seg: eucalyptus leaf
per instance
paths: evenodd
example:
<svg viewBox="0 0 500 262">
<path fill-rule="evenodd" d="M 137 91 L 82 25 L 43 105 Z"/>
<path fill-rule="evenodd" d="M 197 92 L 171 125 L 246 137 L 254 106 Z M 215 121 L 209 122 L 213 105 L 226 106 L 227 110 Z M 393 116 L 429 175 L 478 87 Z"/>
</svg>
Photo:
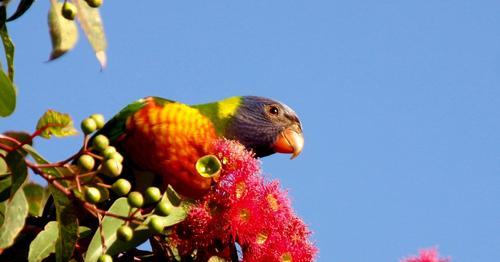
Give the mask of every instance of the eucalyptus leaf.
<svg viewBox="0 0 500 262">
<path fill-rule="evenodd" d="M 133 224 L 131 225 L 134 230 L 134 234 L 132 240 L 125 242 L 117 239 L 116 232 L 118 228 L 124 224 L 124 221 L 120 219 L 108 216 L 104 216 L 102 223 L 102 232 L 107 249 L 107 254 L 114 255 L 123 252 L 139 245 L 147 240 L 152 235 L 147 227 L 148 226 L 142 224 L 134 228 Z M 99 230 L 96 231 L 88 247 L 85 258 L 85 261 L 97 261 L 102 252 L 101 235 Z M 118 215 L 128 216 L 130 208 L 125 197 L 123 197 L 116 200 L 109 209 L 108 212 Z"/>
<path fill-rule="evenodd" d="M 58 223 L 57 221 L 50 221 L 45 225 L 44 230 L 40 232 L 32 242 L 31 242 L 28 255 L 28 262 L 40 262 L 44 259 L 48 257 L 51 253 L 55 253 L 55 247 L 57 239 L 59 234 Z"/>
<path fill-rule="evenodd" d="M 32 5 L 34 1 L 35 0 L 21 0 L 16 10 L 13 15 L 9 17 L 6 21 L 9 22 L 14 20 L 22 16 Z"/>
<path fill-rule="evenodd" d="M 13 82 L 14 76 L 14 56 L 15 48 L 13 43 L 8 33 L 7 28 L 8 27 L 4 26 L 0 29 L 0 36 L 2 40 L 6 57 L 7 62 L 9 79 Z"/>
<path fill-rule="evenodd" d="M 0 228 L 3 225 L 5 216 L 5 212 L 7 205 L 7 203 L 5 202 L 0 202 Z"/>
<path fill-rule="evenodd" d="M 27 177 L 27 167 L 25 161 L 24 156 L 18 149 L 9 153 L 6 158 L 7 165 L 8 165 L 11 172 L 11 185 L 10 194 L 11 198 L 24 183 Z"/>
<path fill-rule="evenodd" d="M 23 145 L 23 148 L 38 164 L 48 164 L 49 162 L 31 146 L 29 145 Z M 49 167 L 45 167 L 47 168 L 42 168 L 42 171 L 52 176 L 57 177 L 63 177 L 64 175 L 63 168 Z M 62 184 L 64 184 L 64 181 L 61 181 Z"/>
<path fill-rule="evenodd" d="M 77 134 L 77 132 L 73 125 L 73 122 L 71 118 L 68 114 L 61 113 L 53 110 L 47 110 L 44 114 L 39 120 L 36 127 L 37 131 L 39 131 L 41 136 L 44 138 L 49 138 L 53 135 L 57 137 L 71 136 Z"/>
<path fill-rule="evenodd" d="M 17 236 L 21 231 L 24 226 L 26 218 L 28 214 L 28 203 L 23 191 L 19 189 L 11 200 L 0 203 L 0 205 L 6 205 L 0 209 L 1 213 L 0 216 L 3 216 L 3 222 L 0 228 L 0 249 L 5 249 L 12 245 L 14 241 Z"/>
<path fill-rule="evenodd" d="M 0 179 L 2 179 L 6 177 L 6 176 L 10 174 L 9 170 L 8 169 L 7 163 L 5 161 L 1 156 L 0 159 Z"/>
<path fill-rule="evenodd" d="M 83 226 L 79 226 L 78 230 L 79 232 L 79 238 L 86 238 L 92 235 L 92 229 L 88 228 L 90 227 Z"/>
<path fill-rule="evenodd" d="M 51 6 L 48 17 L 49 27 L 52 45 L 52 51 L 49 60 L 53 60 L 63 55 L 72 49 L 76 44 L 78 40 L 78 32 L 77 27 L 75 21 L 66 19 L 62 16 L 61 11 L 63 4 L 64 3 L 58 2 L 56 4 Z"/>
<path fill-rule="evenodd" d="M 2 5 L 1 7 L 0 5 L 0 26 L 4 26 L 7 19 L 7 14 L 6 5 Z"/>
<path fill-rule="evenodd" d="M 11 176 L 9 175 L 6 176 L 1 178 L 0 181 L 0 202 L 6 201 L 6 200 L 10 198 L 11 186 Z"/>
<path fill-rule="evenodd" d="M 14 139 L 23 144 L 27 144 L 32 145 L 33 141 L 32 142 L 31 134 L 26 133 L 28 132 L 20 131 L 8 131 L 3 134 L 4 135 Z M 0 143 L 2 143 L 11 146 L 17 146 L 17 144 L 11 141 L 4 139 L 0 139 Z M 26 152 L 21 152 L 25 155 Z"/>
<path fill-rule="evenodd" d="M 73 253 L 78 236 L 78 216 L 73 201 L 64 194 L 57 189 L 50 185 L 49 186 L 52 195 L 54 199 L 54 203 L 56 208 L 56 214 L 58 225 L 58 236 L 55 248 L 56 252 L 56 261 L 68 261 L 71 257 Z"/>
<path fill-rule="evenodd" d="M 9 116 L 14 110 L 16 106 L 16 91 L 15 86 L 14 86 L 9 78 L 4 71 L 0 69 L 0 116 L 3 117 Z"/>
<path fill-rule="evenodd" d="M 105 36 L 104 29 L 101 17 L 98 8 L 92 8 L 82 0 L 75 0 L 74 2 L 77 7 L 78 11 L 78 20 L 87 38 L 95 52 L 97 58 L 101 66 L 101 68 L 105 68 L 107 63 L 106 51 L 107 45 L 107 41 Z"/>
<path fill-rule="evenodd" d="M 28 183 L 23 186 L 24 192 L 28 201 L 29 207 L 29 213 L 31 216 L 40 217 L 43 213 L 43 209 L 50 195 L 48 187 L 42 187 L 41 185 L 33 183 Z"/>
</svg>

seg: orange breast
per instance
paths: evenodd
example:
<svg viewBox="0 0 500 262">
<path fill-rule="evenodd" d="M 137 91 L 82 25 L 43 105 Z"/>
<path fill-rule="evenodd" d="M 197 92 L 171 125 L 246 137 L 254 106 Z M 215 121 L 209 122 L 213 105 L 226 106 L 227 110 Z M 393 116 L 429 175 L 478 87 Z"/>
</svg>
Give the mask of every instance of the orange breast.
<svg viewBox="0 0 500 262">
<path fill-rule="evenodd" d="M 202 196 L 210 189 L 211 179 L 200 176 L 196 171 L 195 164 L 199 158 L 212 152 L 211 143 L 217 137 L 216 132 L 211 122 L 196 109 L 180 103 L 171 103 L 163 105 L 157 105 L 151 98 L 147 105 L 127 120 L 126 134 L 122 143 L 126 154 L 135 164 L 145 170 L 161 175 L 164 187 L 169 184 L 179 193 L 188 197 L 197 198 Z"/>
</svg>

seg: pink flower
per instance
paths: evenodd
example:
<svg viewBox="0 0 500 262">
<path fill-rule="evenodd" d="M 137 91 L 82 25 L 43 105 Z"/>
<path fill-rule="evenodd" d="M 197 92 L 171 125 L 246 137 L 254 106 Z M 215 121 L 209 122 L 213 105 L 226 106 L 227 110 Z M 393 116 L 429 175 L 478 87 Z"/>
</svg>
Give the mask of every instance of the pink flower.
<svg viewBox="0 0 500 262">
<path fill-rule="evenodd" d="M 402 259 L 401 262 L 451 262 L 451 259 L 447 258 L 439 258 L 439 256 L 438 252 L 436 248 L 427 248 L 429 249 L 424 249 L 420 250 L 420 252 L 418 256 L 413 256 Z"/>
<path fill-rule="evenodd" d="M 311 234 L 302 220 L 294 213 L 286 192 L 280 186 L 278 181 L 268 181 L 260 175 L 260 162 L 240 144 L 234 141 L 223 139 L 216 142 L 215 146 L 216 154 L 223 164 L 223 168 L 218 182 L 207 195 L 195 202 L 194 206 L 190 209 L 187 219 L 176 227 L 174 239 L 180 254 L 190 254 L 195 251 L 198 257 L 215 255 L 228 259 L 230 258 L 229 246 L 236 242 L 240 245 L 244 261 L 312 261 L 317 253 L 317 249 L 309 239 Z"/>
</svg>

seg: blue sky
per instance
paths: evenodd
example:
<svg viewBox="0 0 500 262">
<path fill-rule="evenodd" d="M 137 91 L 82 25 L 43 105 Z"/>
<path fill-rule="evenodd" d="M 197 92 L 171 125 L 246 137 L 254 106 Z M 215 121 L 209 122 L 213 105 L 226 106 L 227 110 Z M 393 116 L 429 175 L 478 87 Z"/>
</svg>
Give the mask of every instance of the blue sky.
<svg viewBox="0 0 500 262">
<path fill-rule="evenodd" d="M 105 1 L 102 11 L 109 43 L 109 67 L 101 73 L 86 40 L 82 38 L 75 50 L 58 61 L 45 64 L 51 50 L 45 18 L 49 1 L 37 1 L 27 15 L 8 25 L 16 46 L 16 82 L 19 88 L 18 109 L 12 117 L 0 120 L 0 131 L 14 129 L 33 130 L 39 116 L 49 108 L 72 114 L 76 122 L 95 112 L 103 113 L 108 118 L 129 102 L 148 95 L 160 96 L 188 103 L 202 103 L 236 95 L 252 94 L 279 99 L 294 108 L 303 122 L 306 144 L 301 156 L 292 162 L 284 155 L 265 158 L 262 165 L 269 177 L 280 179 L 283 186 L 289 189 L 295 210 L 309 224 L 320 250 L 318 261 L 394 261 L 423 247 L 438 246 L 442 254 L 451 256 L 454 261 L 491 262 L 500 258 L 500 82 L 500 2 L 496 1 L 256 1 L 153 1 L 141 2 Z M 39 140 L 35 146 L 52 160 L 62 159 L 79 148 L 80 137 L 47 141 Z"/>
</svg>

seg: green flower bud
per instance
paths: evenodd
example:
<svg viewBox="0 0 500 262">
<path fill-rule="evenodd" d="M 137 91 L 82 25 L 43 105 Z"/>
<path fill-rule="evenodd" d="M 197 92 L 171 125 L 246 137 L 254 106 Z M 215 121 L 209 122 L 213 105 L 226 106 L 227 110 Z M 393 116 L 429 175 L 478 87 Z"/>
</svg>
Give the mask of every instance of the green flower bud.
<svg viewBox="0 0 500 262">
<path fill-rule="evenodd" d="M 101 199 L 101 194 L 99 190 L 97 188 L 93 187 L 87 187 L 84 192 L 85 200 L 93 204 L 98 203 Z"/>
<path fill-rule="evenodd" d="M 124 226 L 119 227 L 117 231 L 117 235 L 118 239 L 119 239 L 126 242 L 130 241 L 133 237 L 133 231 L 131 227 L 126 225 L 122 225 Z"/>
<path fill-rule="evenodd" d="M 93 140 L 92 144 L 95 149 L 99 151 L 104 151 L 109 145 L 109 141 L 107 137 L 101 134 L 99 135 L 97 135 Z M 93 119 L 92 122 L 93 120 L 95 124 L 95 122 Z"/>
<path fill-rule="evenodd" d="M 107 254 L 105 254 L 101 255 L 98 259 L 98 262 L 112 262 L 113 260 L 111 256 Z"/>
<path fill-rule="evenodd" d="M 122 155 L 118 152 L 113 152 L 115 153 L 111 153 L 109 156 L 110 159 L 114 159 L 121 163 L 122 163 L 124 159 Z"/>
<path fill-rule="evenodd" d="M 92 119 L 91 118 L 87 118 L 83 120 L 81 124 L 81 128 L 84 134 L 89 134 L 97 130 L 97 126 L 96 122 Z"/>
<path fill-rule="evenodd" d="M 109 146 L 105 148 L 102 152 L 102 156 L 107 159 L 112 158 L 111 155 L 112 154 L 116 152 L 117 152 L 115 147 L 113 146 Z"/>
<path fill-rule="evenodd" d="M 122 171 L 123 167 L 121 163 L 118 160 L 114 159 L 108 159 L 106 160 L 105 160 L 100 169 L 100 172 L 105 175 L 109 177 L 116 177 L 120 175 Z"/>
<path fill-rule="evenodd" d="M 78 166 L 83 169 L 83 170 L 88 171 L 93 169 L 95 165 L 95 161 L 93 157 L 89 155 L 83 154 L 85 155 L 81 155 L 78 160 Z"/>
<path fill-rule="evenodd" d="M 168 216 L 173 211 L 174 207 L 170 202 L 166 201 L 161 201 L 156 207 L 155 209 L 159 215 L 166 216 Z"/>
<path fill-rule="evenodd" d="M 105 120 L 103 115 L 101 114 L 93 114 L 89 117 L 92 119 L 96 122 L 97 128 L 97 129 L 101 129 L 105 124 Z"/>
<path fill-rule="evenodd" d="M 140 208 L 144 204 L 144 200 L 143 196 L 140 192 L 136 191 L 132 191 L 134 192 L 130 192 L 127 199 L 129 205 L 133 207 Z"/>
<path fill-rule="evenodd" d="M 148 187 L 145 192 L 145 203 L 147 204 L 154 203 L 158 202 L 161 198 L 162 197 L 161 192 L 158 187 Z"/>
<path fill-rule="evenodd" d="M 165 227 L 165 224 L 163 219 L 162 218 L 155 215 L 152 215 L 149 220 L 148 225 L 149 230 L 153 233 L 157 233 L 158 234 L 162 233 Z"/>
<path fill-rule="evenodd" d="M 131 189 L 131 184 L 128 180 L 121 178 L 115 182 L 113 183 L 112 188 L 113 191 L 120 196 L 121 196 L 125 195 L 129 193 Z"/>
</svg>

